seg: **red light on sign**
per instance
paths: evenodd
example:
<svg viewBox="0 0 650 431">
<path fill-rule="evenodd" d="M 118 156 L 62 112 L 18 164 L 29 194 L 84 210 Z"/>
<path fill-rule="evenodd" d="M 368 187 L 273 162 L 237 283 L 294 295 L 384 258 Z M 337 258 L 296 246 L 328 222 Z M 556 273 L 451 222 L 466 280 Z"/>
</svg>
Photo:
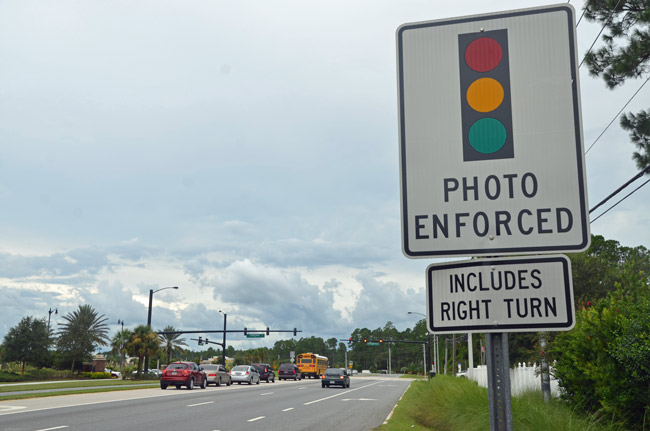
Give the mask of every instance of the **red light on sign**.
<svg viewBox="0 0 650 431">
<path fill-rule="evenodd" d="M 478 72 L 486 72 L 492 70 L 500 63 L 503 56 L 503 51 L 501 46 L 495 39 L 488 37 L 482 37 L 470 43 L 465 52 L 465 61 L 469 67 Z"/>
</svg>

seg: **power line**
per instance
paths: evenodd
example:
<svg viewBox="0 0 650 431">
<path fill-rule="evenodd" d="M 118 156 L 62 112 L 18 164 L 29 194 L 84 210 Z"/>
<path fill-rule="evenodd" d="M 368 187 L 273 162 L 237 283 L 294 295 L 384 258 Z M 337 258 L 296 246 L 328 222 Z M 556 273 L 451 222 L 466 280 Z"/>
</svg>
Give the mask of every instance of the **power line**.
<svg viewBox="0 0 650 431">
<path fill-rule="evenodd" d="M 594 219 L 590 221 L 590 224 L 594 222 L 615 207 L 620 203 L 626 199 L 649 182 L 650 182 L 650 178 L 648 180 L 624 197 L 615 204 L 613 205 L 600 215 Z"/>
<path fill-rule="evenodd" d="M 582 15 L 580 17 L 576 25 L 576 29 L 580 23 L 586 12 L 586 9 L 583 9 Z"/>
<path fill-rule="evenodd" d="M 618 117 L 621 113 L 634 98 L 640 91 L 650 79 L 650 75 L 641 85 L 614 117 L 606 127 L 586 151 L 585 154 L 587 154 L 596 143 L 603 135 Z"/>
<path fill-rule="evenodd" d="M 650 173 L 650 166 L 638 173 L 624 184 L 617 189 L 589 211 L 590 214 L 609 200 L 619 193 L 630 184 L 635 181 L 646 173 Z"/>
</svg>

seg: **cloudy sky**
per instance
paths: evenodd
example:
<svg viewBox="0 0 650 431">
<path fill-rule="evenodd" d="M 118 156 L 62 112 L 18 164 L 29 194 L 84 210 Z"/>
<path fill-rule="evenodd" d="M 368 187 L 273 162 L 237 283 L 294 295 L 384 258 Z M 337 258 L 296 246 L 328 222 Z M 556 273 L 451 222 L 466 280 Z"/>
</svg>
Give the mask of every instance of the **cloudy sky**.
<svg viewBox="0 0 650 431">
<path fill-rule="evenodd" d="M 229 329 L 301 329 L 300 337 L 347 338 L 354 328 L 378 328 L 391 321 L 402 331 L 418 320 L 407 311 L 425 313 L 425 268 L 436 259 L 408 260 L 401 251 L 395 32 L 400 24 L 545 5 L 533 0 L 458 1 L 382 0 L 339 1 L 273 0 L 244 1 L 198 0 L 60 1 L 2 0 L 0 8 L 0 338 L 25 315 L 44 319 L 53 308 L 52 325 L 85 302 L 107 317 L 113 336 L 121 319 L 129 329 L 146 322 L 149 289 L 180 286 L 154 294 L 153 329 L 170 325 L 183 330 L 221 329 L 225 310 Z M 638 172 L 630 156 L 635 149 L 616 121 L 586 154 L 589 206 L 594 205 Z M 589 148 L 644 81 L 632 81 L 612 92 L 580 67 L 585 149 Z M 649 188 L 643 188 L 591 225 L 592 232 L 629 246 L 650 245 Z M 600 26 L 582 20 L 577 29 L 580 58 L 597 38 Z M 271 344 L 290 335 L 276 334 L 259 341 L 232 334 L 228 341 L 239 348 Z M 650 86 L 644 87 L 625 109 L 634 112 L 647 108 Z M 571 1 L 579 18 L 583 2 Z"/>
</svg>

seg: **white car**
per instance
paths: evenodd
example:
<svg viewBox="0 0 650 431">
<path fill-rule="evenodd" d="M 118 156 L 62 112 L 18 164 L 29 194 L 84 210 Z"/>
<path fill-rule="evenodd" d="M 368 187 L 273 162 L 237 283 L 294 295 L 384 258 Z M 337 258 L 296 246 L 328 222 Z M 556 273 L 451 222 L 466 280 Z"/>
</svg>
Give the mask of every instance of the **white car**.
<svg viewBox="0 0 650 431">
<path fill-rule="evenodd" d="M 230 372 L 231 379 L 232 383 L 238 383 L 236 384 L 247 383 L 250 385 L 254 383 L 259 385 L 260 381 L 260 377 L 258 373 L 255 368 L 249 365 L 239 365 L 232 368 Z"/>
<path fill-rule="evenodd" d="M 106 373 L 110 373 L 112 378 L 120 378 L 121 376 L 121 372 L 112 370 L 110 369 L 106 369 L 104 370 Z"/>
</svg>

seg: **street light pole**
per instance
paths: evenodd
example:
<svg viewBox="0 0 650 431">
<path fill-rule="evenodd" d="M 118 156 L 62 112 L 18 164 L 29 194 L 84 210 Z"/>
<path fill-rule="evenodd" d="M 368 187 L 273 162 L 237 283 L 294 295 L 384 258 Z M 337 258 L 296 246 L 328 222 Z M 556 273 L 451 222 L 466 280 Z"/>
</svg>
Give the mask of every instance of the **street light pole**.
<svg viewBox="0 0 650 431">
<path fill-rule="evenodd" d="M 167 287 L 161 288 L 156 290 L 150 289 L 149 296 L 149 303 L 148 312 L 147 325 L 151 330 L 152 301 L 154 292 L 155 293 L 166 289 L 177 289 L 180 287 L 176 286 L 170 286 L 172 287 Z M 144 374 L 147 374 L 148 370 L 149 361 L 149 357 L 147 356 L 145 357 L 144 370 Z"/>
<path fill-rule="evenodd" d="M 427 368 L 432 367 L 431 364 L 431 351 L 430 353 L 431 345 L 431 335 L 427 328 L 427 346 L 426 359 L 428 363 L 428 364 L 425 368 L 425 377 L 427 374 Z M 408 314 L 415 314 L 419 315 L 424 316 L 425 320 L 427 316 L 426 315 L 422 313 L 409 311 Z M 436 361 L 437 363 L 437 359 L 436 357 Z"/>
<path fill-rule="evenodd" d="M 58 314 L 58 310 L 56 307 L 54 310 L 50 308 L 48 312 L 48 335 L 49 337 L 50 327 L 50 323 L 51 315 L 52 313 L 57 314 Z"/>
<path fill-rule="evenodd" d="M 222 363 L 225 368 L 226 364 L 226 332 L 227 314 L 219 310 L 219 314 L 220 313 L 224 315 L 224 322 L 223 326 L 224 326 L 223 332 L 222 353 Z"/>
</svg>

